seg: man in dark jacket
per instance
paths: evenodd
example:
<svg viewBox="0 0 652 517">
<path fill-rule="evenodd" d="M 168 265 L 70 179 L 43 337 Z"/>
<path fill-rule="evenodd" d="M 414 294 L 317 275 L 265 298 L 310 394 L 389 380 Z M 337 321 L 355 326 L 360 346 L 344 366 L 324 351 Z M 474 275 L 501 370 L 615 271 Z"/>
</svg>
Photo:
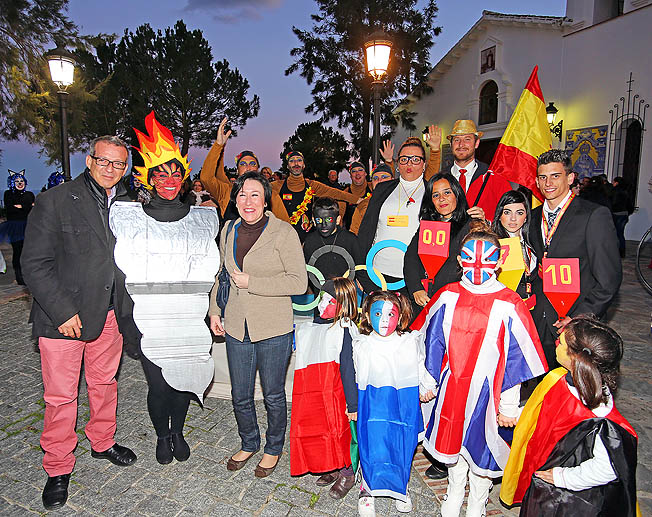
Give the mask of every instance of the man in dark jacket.
<svg viewBox="0 0 652 517">
<path fill-rule="evenodd" d="M 39 341 L 46 408 L 41 443 L 45 452 L 43 466 L 49 476 L 42 495 L 44 508 L 51 509 L 63 506 L 67 500 L 69 479 L 75 463 L 78 381 L 83 359 L 89 399 L 90 417 L 85 432 L 91 444 L 91 457 L 106 459 L 119 466 L 132 465 L 137 459 L 131 450 L 115 443 L 117 396 L 116 375 L 121 358 L 123 339 L 118 323 L 130 310 L 123 302 L 125 296 L 124 279 L 115 268 L 113 257 L 113 239 L 108 226 L 109 205 L 124 189 L 121 178 L 127 166 L 128 152 L 126 144 L 116 137 L 106 136 L 93 140 L 86 160 L 87 170 L 74 180 L 39 195 L 28 219 L 24 248 L 21 262 L 26 283 L 34 298 L 30 319 L 33 326 L 33 334 Z"/>
<path fill-rule="evenodd" d="M 575 176 L 571 169 L 571 163 L 565 151 L 553 149 L 538 156 L 537 184 L 545 199 L 544 203 L 533 210 L 530 227 L 530 239 L 540 265 L 544 258 L 579 258 L 580 295 L 564 316 L 558 314 L 543 291 L 542 270 L 531 285 L 536 296 L 536 304 L 532 313 L 550 370 L 558 366 L 555 355 L 555 340 L 571 318 L 581 314 L 594 314 L 599 317 L 603 317 L 617 292 L 622 280 L 622 267 L 618 249 L 618 241 L 610 212 L 607 208 L 575 196 L 570 189 Z"/>
</svg>

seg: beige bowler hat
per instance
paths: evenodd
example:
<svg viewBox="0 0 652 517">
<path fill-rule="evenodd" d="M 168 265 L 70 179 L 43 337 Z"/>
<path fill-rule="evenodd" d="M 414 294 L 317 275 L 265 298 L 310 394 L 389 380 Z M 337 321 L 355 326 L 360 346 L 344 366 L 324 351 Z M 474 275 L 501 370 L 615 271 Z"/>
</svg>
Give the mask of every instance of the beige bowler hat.
<svg viewBox="0 0 652 517">
<path fill-rule="evenodd" d="M 451 132 L 446 138 L 450 141 L 454 135 L 455 136 L 470 134 L 475 134 L 478 138 L 482 137 L 484 133 L 482 131 L 478 131 L 475 123 L 471 120 L 457 120 L 455 123 Z"/>
</svg>

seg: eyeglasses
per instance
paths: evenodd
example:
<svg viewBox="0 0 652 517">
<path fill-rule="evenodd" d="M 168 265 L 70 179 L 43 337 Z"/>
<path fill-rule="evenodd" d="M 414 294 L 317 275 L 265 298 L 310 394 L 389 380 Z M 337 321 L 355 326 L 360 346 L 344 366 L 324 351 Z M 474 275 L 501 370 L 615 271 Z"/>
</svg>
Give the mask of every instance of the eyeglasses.
<svg viewBox="0 0 652 517">
<path fill-rule="evenodd" d="M 321 224 L 325 223 L 329 224 L 334 222 L 335 220 L 335 218 L 331 216 L 329 216 L 324 218 L 316 217 L 314 219 L 316 224 Z"/>
<path fill-rule="evenodd" d="M 247 166 L 257 167 L 258 165 L 257 161 L 253 160 L 248 162 L 243 160 L 238 162 L 238 166 L 244 167 Z"/>
<path fill-rule="evenodd" d="M 109 163 L 114 169 L 119 170 L 123 170 L 127 167 L 127 163 L 123 161 L 114 161 L 101 157 L 90 155 L 91 158 L 95 160 L 98 166 L 105 167 L 109 167 Z"/>
<path fill-rule="evenodd" d="M 423 160 L 424 162 L 424 158 L 420 156 L 413 155 L 411 156 L 400 156 L 398 159 L 398 163 L 401 165 L 405 165 L 409 162 L 414 165 L 419 165 Z"/>
</svg>

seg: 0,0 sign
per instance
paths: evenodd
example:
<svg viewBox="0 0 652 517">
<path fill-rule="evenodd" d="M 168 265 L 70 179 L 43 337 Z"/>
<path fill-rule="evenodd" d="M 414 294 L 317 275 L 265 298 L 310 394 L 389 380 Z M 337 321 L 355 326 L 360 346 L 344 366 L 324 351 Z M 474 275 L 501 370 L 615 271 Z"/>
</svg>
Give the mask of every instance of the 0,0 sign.
<svg viewBox="0 0 652 517">
<path fill-rule="evenodd" d="M 435 235 L 435 239 L 434 244 L 441 246 L 445 244 L 446 238 L 446 232 L 443 230 L 438 230 Z M 432 237 L 432 231 L 429 229 L 424 229 L 423 231 L 422 240 L 424 244 L 433 244 Z"/>
<path fill-rule="evenodd" d="M 570 265 L 566 264 L 559 265 L 559 275 L 561 283 L 562 284 L 568 285 L 572 283 L 571 276 L 571 269 Z M 552 285 L 554 286 L 558 285 L 557 282 L 556 267 L 553 263 L 546 268 L 545 273 L 551 272 L 552 281 Z"/>
</svg>

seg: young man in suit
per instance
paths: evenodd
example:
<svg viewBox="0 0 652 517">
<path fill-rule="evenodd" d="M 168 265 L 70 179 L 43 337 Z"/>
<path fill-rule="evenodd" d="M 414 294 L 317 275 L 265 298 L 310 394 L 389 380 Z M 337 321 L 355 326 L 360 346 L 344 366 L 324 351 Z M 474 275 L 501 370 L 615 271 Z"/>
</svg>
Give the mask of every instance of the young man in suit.
<svg viewBox="0 0 652 517">
<path fill-rule="evenodd" d="M 33 336 L 38 338 L 44 387 L 45 413 L 40 443 L 44 451 L 43 465 L 48 477 L 42 496 L 43 506 L 49 510 L 63 506 L 67 500 L 70 477 L 75 461 L 78 384 L 83 359 L 91 417 L 84 431 L 91 444 L 91 457 L 106 459 L 119 466 L 127 466 L 136 462 L 136 454 L 115 442 L 117 399 L 117 385 L 116 376 L 122 353 L 124 330 L 130 317 L 131 304 L 127 301 L 123 275 L 115 266 L 113 258 L 113 238 L 108 225 L 108 210 L 113 199 L 126 192 L 121 179 L 128 163 L 128 149 L 126 144 L 115 136 L 105 136 L 92 141 L 86 163 L 88 169 L 73 181 L 67 182 L 38 196 L 28 220 L 21 262 L 26 283 L 33 296 L 33 304 L 30 316 Z M 138 335 L 124 335 L 134 343 Z"/>
<path fill-rule="evenodd" d="M 486 218 L 491 221 L 494 216 L 496 205 L 504 192 L 511 190 L 511 184 L 501 176 L 488 172 L 488 164 L 475 160 L 475 153 L 479 145 L 483 132 L 477 130 L 475 123 L 471 120 L 456 120 L 451 133 L 447 137 L 451 144 L 451 150 L 454 157 L 454 163 L 451 168 L 451 173 L 458 181 L 466 194 L 469 207 L 479 206 L 484 210 Z"/>
<path fill-rule="evenodd" d="M 530 228 L 530 239 L 540 265 L 543 258 L 579 258 L 580 274 L 580 295 L 569 311 L 568 315 L 561 319 L 543 292 L 543 284 L 540 272 L 533 283 L 533 291 L 536 296 L 536 304 L 532 315 L 537 327 L 550 370 L 558 365 L 555 356 L 555 342 L 558 335 L 571 318 L 580 314 L 594 314 L 599 317 L 603 317 L 619 288 L 622 278 L 622 269 L 616 233 L 611 214 L 606 207 L 592 203 L 574 195 L 570 189 L 576 175 L 571 171 L 571 162 L 565 151 L 554 149 L 539 155 L 536 182 L 545 199 L 543 204 L 533 210 Z"/>
</svg>

